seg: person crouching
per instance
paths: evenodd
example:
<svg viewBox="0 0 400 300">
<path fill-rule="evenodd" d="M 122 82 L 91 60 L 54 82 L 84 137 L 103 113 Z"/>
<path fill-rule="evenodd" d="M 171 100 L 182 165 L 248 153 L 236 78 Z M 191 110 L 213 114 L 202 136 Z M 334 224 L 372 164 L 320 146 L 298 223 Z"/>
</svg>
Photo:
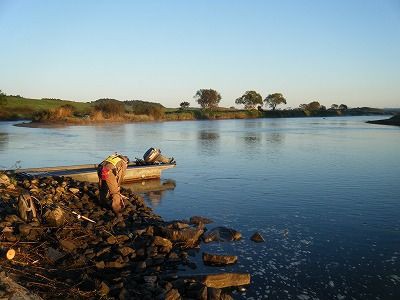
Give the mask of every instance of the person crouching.
<svg viewBox="0 0 400 300">
<path fill-rule="evenodd" d="M 99 194 L 100 202 L 102 205 L 106 204 L 109 196 L 113 197 L 112 198 L 112 208 L 115 214 L 119 214 L 124 206 L 122 196 L 120 193 L 120 185 L 123 181 L 129 160 L 127 156 L 124 156 L 116 153 L 109 156 L 102 162 L 98 166 L 97 172 L 99 180 Z"/>
</svg>

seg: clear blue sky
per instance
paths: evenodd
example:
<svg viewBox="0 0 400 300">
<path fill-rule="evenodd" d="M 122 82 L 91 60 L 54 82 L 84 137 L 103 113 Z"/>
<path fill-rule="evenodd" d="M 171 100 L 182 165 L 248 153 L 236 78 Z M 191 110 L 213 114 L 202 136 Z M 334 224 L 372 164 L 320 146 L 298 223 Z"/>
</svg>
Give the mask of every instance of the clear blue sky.
<svg viewBox="0 0 400 300">
<path fill-rule="evenodd" d="M 256 90 L 264 97 L 270 93 L 281 92 L 286 96 L 289 108 L 316 100 L 327 106 L 344 103 L 350 106 L 400 107 L 400 0 L 278 1 L 227 1 L 219 0 L 191 1 L 87 1 L 68 0 L 62 1 L 0 0 L 0 89 L 9 94 L 18 94 L 34 98 L 48 97 L 86 101 L 107 97 L 121 100 L 138 99 L 159 102 L 168 107 L 177 107 L 183 100 L 195 105 L 193 96 L 199 88 L 214 88 L 222 94 L 221 106 L 233 106 L 235 99 L 248 90 Z"/>
</svg>

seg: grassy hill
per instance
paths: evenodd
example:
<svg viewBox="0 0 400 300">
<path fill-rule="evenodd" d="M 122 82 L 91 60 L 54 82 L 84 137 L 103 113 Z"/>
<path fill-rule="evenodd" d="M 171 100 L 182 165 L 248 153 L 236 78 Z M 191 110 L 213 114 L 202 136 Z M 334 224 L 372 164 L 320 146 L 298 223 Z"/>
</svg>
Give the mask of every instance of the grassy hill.
<svg viewBox="0 0 400 300">
<path fill-rule="evenodd" d="M 6 100 L 4 104 L 2 104 L 0 111 L 0 120 L 7 120 L 32 119 L 34 114 L 44 110 L 55 109 L 64 105 L 70 105 L 76 109 L 76 111 L 82 113 L 82 114 L 90 112 L 92 105 L 91 103 L 78 102 L 66 100 L 54 99 L 33 99 L 25 98 L 17 96 L 6 96 Z"/>
</svg>

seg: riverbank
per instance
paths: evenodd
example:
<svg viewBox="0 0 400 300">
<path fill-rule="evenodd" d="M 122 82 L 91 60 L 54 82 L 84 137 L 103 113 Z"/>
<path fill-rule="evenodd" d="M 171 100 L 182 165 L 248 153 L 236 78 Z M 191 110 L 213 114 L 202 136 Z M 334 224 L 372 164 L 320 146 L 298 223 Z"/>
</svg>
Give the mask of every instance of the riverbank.
<svg viewBox="0 0 400 300">
<path fill-rule="evenodd" d="M 188 255 L 189 249 L 200 246 L 205 230 L 205 224 L 211 220 L 199 217 L 193 217 L 189 220 L 166 222 L 147 207 L 142 198 L 123 188 L 121 193 L 127 197 L 126 206 L 122 214 L 117 216 L 109 209 L 98 204 L 98 189 L 96 184 L 85 183 L 62 177 L 51 177 L 39 178 L 2 173 L 0 179 L 0 229 L 2 233 L 0 237 L 1 253 L 0 272 L 31 292 L 45 299 L 64 298 L 75 298 L 97 299 L 102 298 L 137 299 L 179 299 L 184 298 L 207 299 L 230 299 L 232 287 L 250 284 L 250 275 L 241 273 L 208 274 L 192 276 L 186 272 L 181 276 L 179 272 L 196 267 Z M 22 209 L 24 202 L 33 202 L 37 212 Z M 206 238 L 215 240 L 215 235 Z M 240 233 L 234 237 L 240 237 Z"/>
<path fill-rule="evenodd" d="M 379 120 L 371 121 L 367 121 L 367 123 L 383 125 L 400 126 L 400 114 L 398 114 L 388 119 Z"/>
<path fill-rule="evenodd" d="M 56 99 L 29 99 L 18 96 L 7 96 L 0 112 L 0 120 L 30 120 L 17 125 L 23 127 L 48 127 L 78 125 L 86 125 L 145 122 L 164 121 L 209 120 L 237 119 L 311 117 L 357 116 L 368 115 L 381 115 L 395 113 L 387 110 L 365 107 L 342 109 L 327 109 L 322 106 L 318 109 L 314 110 L 296 108 L 296 109 L 271 110 L 255 109 L 251 110 L 217 107 L 211 109 L 189 108 L 180 109 L 174 108 L 166 108 L 158 103 L 135 100 L 129 101 L 120 101 L 113 99 L 101 99 L 91 102 L 79 102 Z"/>
</svg>

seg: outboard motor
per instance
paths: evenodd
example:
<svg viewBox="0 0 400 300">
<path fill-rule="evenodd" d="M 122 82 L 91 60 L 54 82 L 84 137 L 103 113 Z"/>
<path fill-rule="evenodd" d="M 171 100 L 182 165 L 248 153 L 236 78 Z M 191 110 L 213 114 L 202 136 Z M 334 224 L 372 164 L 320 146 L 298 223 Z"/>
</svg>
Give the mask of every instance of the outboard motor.
<svg viewBox="0 0 400 300">
<path fill-rule="evenodd" d="M 146 152 L 143 156 L 144 162 L 148 164 L 163 163 L 174 163 L 174 158 L 168 158 L 162 155 L 161 154 L 161 149 L 151 148 L 146 151 Z"/>
</svg>

